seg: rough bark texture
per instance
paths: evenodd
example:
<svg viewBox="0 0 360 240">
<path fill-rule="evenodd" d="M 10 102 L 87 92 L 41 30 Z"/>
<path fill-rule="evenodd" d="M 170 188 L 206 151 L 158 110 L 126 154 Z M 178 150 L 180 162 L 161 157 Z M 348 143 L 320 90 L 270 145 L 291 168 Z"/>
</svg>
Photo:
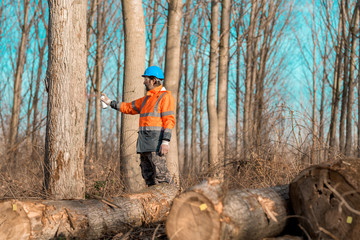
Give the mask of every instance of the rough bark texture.
<svg viewBox="0 0 360 240">
<path fill-rule="evenodd" d="M 215 169 L 219 167 L 218 148 L 218 123 L 216 105 L 216 88 L 217 76 L 218 54 L 218 45 L 219 35 L 218 31 L 219 19 L 219 1 L 211 1 L 211 26 L 210 49 L 210 57 L 209 68 L 207 96 L 207 100 L 208 122 L 209 120 L 208 127 L 209 131 L 208 136 L 208 160 L 211 167 Z"/>
<path fill-rule="evenodd" d="M 45 164 L 44 168 L 45 176 L 45 188 L 47 192 L 57 199 L 83 199 L 85 195 L 84 160 L 85 156 L 85 146 L 84 142 L 85 134 L 86 100 L 86 17 L 87 1 L 61 1 L 49 0 L 49 34 L 48 67 L 46 76 L 48 84 L 48 92 L 47 119 L 45 153 Z"/>
<path fill-rule="evenodd" d="M 124 38 L 125 46 L 124 76 L 123 89 L 123 96 L 122 101 L 126 102 L 130 102 L 144 96 L 144 89 L 142 75 L 145 69 L 145 24 L 142 3 L 142 1 L 136 0 L 122 0 L 122 5 L 124 25 L 125 34 Z M 121 156 L 120 164 L 121 168 L 121 172 L 124 176 L 124 179 L 129 191 L 137 191 L 145 186 L 140 171 L 140 161 L 136 149 L 137 134 L 139 125 L 138 121 L 139 115 L 122 115 L 121 134 L 121 144 L 120 148 Z"/>
<path fill-rule="evenodd" d="M 290 198 L 295 214 L 300 216 L 299 219 L 300 223 L 307 232 L 311 235 L 312 239 L 359 239 L 360 231 L 360 180 L 360 159 L 346 159 L 334 163 L 330 165 L 317 165 L 304 170 L 296 177 L 290 185 Z"/>
<path fill-rule="evenodd" d="M 130 194 L 107 201 L 94 199 L 88 200 L 65 200 L 61 201 L 45 200 L 28 200 L 24 201 L 16 200 L 9 200 L 0 202 L 0 210 L 2 214 L 0 216 L 0 239 L 16 240 L 29 239 L 61 239 L 65 238 L 78 239 L 107 239 L 117 233 L 128 230 L 133 227 L 140 226 L 144 223 L 156 222 L 164 220 L 169 209 L 171 203 L 177 192 L 176 187 L 168 184 L 160 184 L 135 194 Z"/>
<path fill-rule="evenodd" d="M 223 0 L 221 3 L 221 26 L 220 31 L 221 39 L 220 37 L 219 56 L 219 61 L 218 70 L 219 74 L 218 79 L 218 88 L 217 107 L 218 129 L 218 138 L 219 142 L 218 155 L 220 159 L 222 165 L 224 165 L 225 154 L 226 136 L 227 107 L 228 87 L 229 63 L 229 46 L 230 30 L 231 8 L 231 0 Z"/>
<path fill-rule="evenodd" d="M 260 239 L 267 237 L 275 236 L 283 231 L 286 224 L 286 217 L 289 209 L 287 204 L 288 194 L 288 186 L 280 186 L 272 188 L 248 190 L 240 190 L 224 191 L 218 181 L 214 180 L 208 180 L 194 187 L 174 200 L 173 204 L 166 223 L 166 231 L 170 239 L 204 239 L 208 240 L 223 239 Z"/>
<path fill-rule="evenodd" d="M 176 103 L 177 101 L 178 85 L 180 77 L 180 44 L 181 28 L 182 6 L 182 1 L 176 0 L 169 1 L 168 25 L 167 32 L 165 66 L 165 79 L 164 84 L 167 90 L 171 91 Z M 177 136 L 177 132 L 173 128 L 172 135 L 170 145 L 170 150 L 167 157 L 167 162 L 170 173 L 175 176 L 176 181 L 179 185 L 179 164 L 178 153 Z"/>
</svg>

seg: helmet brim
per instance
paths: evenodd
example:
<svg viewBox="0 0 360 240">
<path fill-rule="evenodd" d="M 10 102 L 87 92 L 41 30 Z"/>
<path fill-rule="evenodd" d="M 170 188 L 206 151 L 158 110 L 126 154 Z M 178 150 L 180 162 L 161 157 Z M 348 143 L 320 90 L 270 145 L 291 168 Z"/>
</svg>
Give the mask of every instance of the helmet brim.
<svg viewBox="0 0 360 240">
<path fill-rule="evenodd" d="M 160 80 L 163 80 L 165 78 L 157 78 L 156 76 L 144 75 L 140 75 L 143 77 L 155 77 Z"/>
</svg>

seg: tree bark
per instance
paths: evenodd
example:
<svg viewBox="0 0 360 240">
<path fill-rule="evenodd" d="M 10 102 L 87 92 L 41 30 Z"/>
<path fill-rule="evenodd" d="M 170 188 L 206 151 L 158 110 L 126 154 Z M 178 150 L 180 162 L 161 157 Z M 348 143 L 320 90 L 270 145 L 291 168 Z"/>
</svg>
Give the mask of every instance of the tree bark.
<svg viewBox="0 0 360 240">
<path fill-rule="evenodd" d="M 200 168 L 198 153 L 197 139 L 198 139 L 197 125 L 198 119 L 198 101 L 200 80 L 198 74 L 198 68 L 200 60 L 202 47 L 202 37 L 197 37 L 196 46 L 196 51 L 194 61 L 194 68 L 195 70 L 193 74 L 193 79 L 192 102 L 192 109 L 191 132 L 191 171 L 197 173 Z M 198 21 L 198 36 L 202 36 L 203 32 L 203 28 L 201 26 L 202 21 L 201 21 L 204 16 L 203 14 L 199 14 Z"/>
<path fill-rule="evenodd" d="M 29 34 L 30 28 L 32 23 L 28 20 L 29 16 L 30 2 L 29 0 L 24 0 L 23 12 L 23 23 L 20 23 L 21 27 L 21 40 L 20 40 L 17 53 L 16 68 L 14 76 L 14 85 L 12 111 L 11 115 L 9 135 L 8 144 L 9 158 L 12 162 L 12 169 L 16 169 L 18 166 L 17 158 L 15 157 L 16 149 L 15 145 L 17 140 L 19 127 L 21 102 L 22 80 L 22 76 L 24 72 L 24 68 L 26 61 L 26 48 L 28 41 Z"/>
<path fill-rule="evenodd" d="M 140 0 L 122 0 L 122 5 L 125 36 L 125 52 L 124 71 L 123 94 L 122 101 L 129 102 L 141 97 L 144 93 L 143 80 L 141 77 L 145 68 L 145 24 L 142 3 Z M 136 151 L 136 142 L 137 136 L 139 115 L 122 115 L 121 134 L 121 161 L 120 159 L 121 172 L 124 176 L 125 183 L 129 191 L 137 191 L 144 187 L 144 182 L 141 176 L 140 169 L 140 161 Z"/>
<path fill-rule="evenodd" d="M 252 95 L 252 91 L 253 87 L 252 87 L 254 55 L 255 38 L 256 22 L 256 13 L 258 2 L 258 0 L 254 0 L 256 1 L 252 1 L 251 6 L 250 20 L 248 28 L 248 34 L 246 38 L 246 53 L 245 62 L 246 68 L 245 87 L 244 104 L 243 109 L 244 107 L 243 122 L 243 145 L 244 155 L 245 159 L 249 159 L 250 156 L 251 144 L 250 142 L 252 138 L 251 129 L 251 125 L 252 119 L 251 115 Z"/>
<path fill-rule="evenodd" d="M 160 184 L 147 189 L 141 192 L 133 194 L 126 194 L 120 197 L 115 198 L 110 201 L 104 199 L 72 200 L 54 201 L 56 200 L 9 200 L 0 202 L 0 209 L 3 214 L 0 217 L 0 239 L 16 240 L 23 239 L 35 239 L 39 240 L 46 239 L 106 239 L 120 232 L 127 232 L 130 228 L 140 226 L 144 223 L 150 223 L 164 221 L 170 205 L 177 192 L 177 188 L 168 184 Z"/>
<path fill-rule="evenodd" d="M 210 48 L 210 58 L 208 80 L 207 100 L 208 122 L 208 158 L 209 163 L 211 168 L 215 169 L 219 167 L 218 150 L 218 123 L 216 105 L 216 88 L 217 76 L 218 54 L 218 43 L 219 37 L 218 33 L 219 17 L 219 6 L 220 4 L 218 0 L 213 0 L 215 1 L 211 1 L 211 25 Z"/>
<path fill-rule="evenodd" d="M 178 98 L 177 94 L 178 90 L 180 77 L 180 45 L 181 27 L 182 5 L 182 1 L 176 0 L 170 0 L 169 3 L 168 24 L 166 44 L 165 69 L 165 80 L 164 84 L 167 90 L 171 91 L 174 98 L 176 103 Z M 170 173 L 175 176 L 177 184 L 179 184 L 179 166 L 178 151 L 177 136 L 177 132 L 173 128 L 170 144 L 170 150 L 167 157 L 167 162 Z M 179 124 L 178 122 L 175 124 Z"/>
<path fill-rule="evenodd" d="M 96 3 L 96 10 L 97 14 L 96 19 L 96 45 L 95 64 L 94 68 L 95 78 L 95 121 L 94 127 L 95 139 L 95 155 L 97 160 L 100 160 L 103 154 L 103 141 L 101 125 L 101 112 L 102 110 L 100 98 L 100 94 L 102 82 L 103 66 L 103 39 L 105 28 L 103 21 L 103 15 L 106 14 L 104 8 L 104 2 L 97 0 Z"/>
<path fill-rule="evenodd" d="M 177 198 L 175 198 L 166 223 L 166 228 L 167 234 L 170 239 L 204 239 L 208 240 L 223 239 L 260 239 L 267 237 L 275 236 L 284 230 L 286 223 L 286 217 L 289 209 L 287 204 L 288 196 L 288 186 L 279 186 L 265 189 L 243 190 L 226 190 L 221 186 L 217 180 L 208 180 L 190 189 Z"/>
<path fill-rule="evenodd" d="M 84 136 L 85 138 L 86 91 L 86 17 L 87 1 L 61 1 L 49 0 L 49 49 L 48 66 L 46 76 L 48 84 L 48 102 L 47 109 L 48 113 L 47 118 L 46 133 L 44 175 L 45 175 L 44 184 L 45 190 L 56 199 L 83 199 L 85 196 L 85 184 L 84 169 L 85 147 Z"/>
<path fill-rule="evenodd" d="M 348 96 L 349 64 L 349 57 L 350 37 L 350 33 L 346 30 L 349 30 L 345 27 L 347 26 L 346 7 L 344 1 L 341 1 L 341 10 L 344 17 L 342 19 L 344 28 L 343 26 L 342 30 L 343 30 L 344 45 L 345 51 L 344 49 L 343 81 L 343 88 L 341 98 L 342 96 L 341 105 L 340 117 L 339 128 L 339 145 L 340 153 L 344 155 L 345 147 L 345 120 Z"/>
<path fill-rule="evenodd" d="M 347 105 L 346 122 L 346 135 L 345 152 L 345 156 L 349 156 L 348 157 L 352 155 L 352 145 L 353 141 L 352 134 L 352 125 L 354 97 L 355 79 L 355 71 L 356 57 L 357 39 L 356 35 L 358 31 L 358 26 L 359 12 L 357 7 L 355 7 L 353 17 L 354 21 L 351 26 L 349 31 L 351 35 L 352 40 L 351 43 L 350 62 L 349 73 L 349 84 L 348 82 L 349 89 Z"/>
<path fill-rule="evenodd" d="M 229 63 L 229 46 L 230 30 L 231 8 L 231 0 L 223 0 L 221 3 L 221 21 L 220 34 L 221 34 L 219 50 L 219 61 L 218 70 L 219 74 L 218 81 L 218 88 L 217 107 L 218 129 L 218 151 L 218 155 L 220 159 L 222 165 L 224 165 L 225 155 L 226 135 L 227 109 L 228 87 Z"/>
<path fill-rule="evenodd" d="M 294 179 L 290 185 L 289 190 L 290 198 L 295 214 L 300 216 L 299 221 L 302 226 L 310 235 L 312 239 L 358 239 L 360 232 L 360 183 L 359 179 L 360 175 L 360 159 L 346 159 L 327 165 L 317 165 L 304 170 Z"/>
</svg>

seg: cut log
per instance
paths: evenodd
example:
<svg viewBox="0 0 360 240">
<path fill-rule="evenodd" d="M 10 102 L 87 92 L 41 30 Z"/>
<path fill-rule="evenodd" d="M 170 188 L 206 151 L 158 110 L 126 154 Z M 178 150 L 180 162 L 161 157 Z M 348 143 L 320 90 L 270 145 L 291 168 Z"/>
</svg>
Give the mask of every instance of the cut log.
<svg viewBox="0 0 360 240">
<path fill-rule="evenodd" d="M 275 236 L 282 232 L 286 224 L 286 217 L 289 209 L 288 202 L 288 186 L 279 186 L 265 189 L 239 190 L 224 191 L 218 180 L 209 180 L 193 187 L 186 192 L 175 198 L 166 222 L 166 231 L 169 238 L 173 240 L 194 239 L 200 240 L 237 239 L 260 239 Z"/>
<path fill-rule="evenodd" d="M 360 159 L 346 159 L 330 164 L 313 166 L 304 170 L 294 179 L 290 185 L 290 198 L 295 214 L 299 216 L 298 219 L 303 229 L 310 235 L 312 239 L 359 239 L 360 233 Z"/>
<path fill-rule="evenodd" d="M 96 199 L 86 200 L 26 200 L 22 201 L 18 200 L 9 200 L 0 202 L 0 239 L 56 239 L 59 237 L 82 239 L 98 239 L 112 236 L 120 232 L 125 232 L 134 227 L 140 226 L 145 223 L 164 221 L 169 210 L 173 199 L 177 193 L 177 188 L 168 184 L 161 184 L 145 189 L 141 192 L 134 194 L 127 194 L 111 200 L 100 200 Z"/>
</svg>

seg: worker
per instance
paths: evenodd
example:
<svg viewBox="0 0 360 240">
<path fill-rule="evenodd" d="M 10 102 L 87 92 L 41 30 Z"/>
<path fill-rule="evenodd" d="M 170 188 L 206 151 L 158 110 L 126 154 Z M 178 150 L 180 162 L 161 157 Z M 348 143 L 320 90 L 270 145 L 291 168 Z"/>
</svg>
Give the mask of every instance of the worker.
<svg viewBox="0 0 360 240">
<path fill-rule="evenodd" d="M 174 182 L 167 167 L 166 160 L 166 154 L 168 153 L 172 130 L 175 124 L 175 118 L 174 114 L 175 106 L 175 102 L 171 92 L 166 90 L 162 83 L 164 79 L 163 71 L 158 66 L 151 66 L 147 68 L 142 76 L 144 80 L 144 84 L 147 92 L 145 96 L 129 103 L 112 101 L 104 94 L 102 94 L 101 101 L 119 111 L 126 114 L 140 114 L 138 136 L 136 149 L 138 154 L 140 154 L 140 164 L 142 176 L 148 186 L 164 182 L 174 184 Z"/>
</svg>

